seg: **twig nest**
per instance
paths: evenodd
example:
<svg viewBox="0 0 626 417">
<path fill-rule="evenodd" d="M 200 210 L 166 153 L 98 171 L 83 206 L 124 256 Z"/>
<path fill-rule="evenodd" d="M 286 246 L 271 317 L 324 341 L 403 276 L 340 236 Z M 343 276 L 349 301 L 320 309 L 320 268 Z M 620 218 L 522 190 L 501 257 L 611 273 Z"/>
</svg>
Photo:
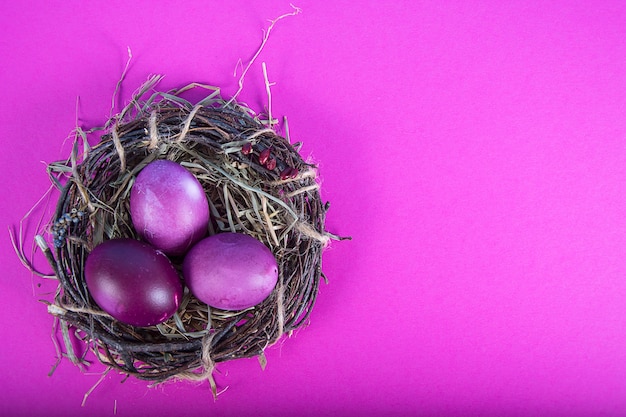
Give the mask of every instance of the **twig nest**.
<svg viewBox="0 0 626 417">
<path fill-rule="evenodd" d="M 177 92 L 155 94 L 145 101 L 139 99 L 149 89 L 147 85 L 134 99 L 128 107 L 109 121 L 100 142 L 80 153 L 77 139 L 72 156 L 63 164 L 56 164 L 52 170 L 65 180 L 53 221 L 54 254 L 47 252 L 59 279 L 60 291 L 48 310 L 64 323 L 75 328 L 103 363 L 138 378 L 160 382 L 170 378 L 209 379 L 215 387 L 211 376 L 215 363 L 240 358 L 258 356 L 264 362 L 263 350 L 283 335 L 307 323 L 317 294 L 321 276 L 321 257 L 323 249 L 334 235 L 326 232 L 324 225 L 327 206 L 321 203 L 315 166 L 302 158 L 295 147 L 244 106 L 221 100 L 218 89 L 195 106 L 181 98 Z M 274 289 L 260 304 L 241 310 L 223 310 L 211 307 L 199 300 L 186 287 L 177 312 L 167 322 L 147 327 L 136 327 L 122 323 L 100 309 L 89 292 L 85 281 L 84 268 L 88 256 L 101 242 L 121 238 L 141 239 L 131 220 L 129 202 L 133 183 L 143 168 L 155 160 L 170 160 L 186 168 L 200 183 L 209 203 L 210 217 L 207 234 L 236 233 L 249 235 L 266 245 L 278 262 L 278 278 Z M 182 274 L 182 257 L 172 257 L 172 263 Z M 233 259 L 244 264 L 247 259 Z"/>
</svg>

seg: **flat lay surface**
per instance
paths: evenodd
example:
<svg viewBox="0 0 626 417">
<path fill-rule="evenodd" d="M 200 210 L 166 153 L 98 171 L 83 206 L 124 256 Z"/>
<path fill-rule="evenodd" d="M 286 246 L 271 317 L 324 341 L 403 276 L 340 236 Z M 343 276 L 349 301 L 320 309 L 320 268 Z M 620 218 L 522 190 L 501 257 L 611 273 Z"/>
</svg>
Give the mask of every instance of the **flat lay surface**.
<svg viewBox="0 0 626 417">
<path fill-rule="evenodd" d="M 51 416 L 294 416 L 618 416 L 626 414 L 626 313 L 626 4 L 619 1 L 508 2 L 489 1 L 295 2 L 272 1 L 192 2 L 162 4 L 144 1 L 1 3 L 0 8 L 0 78 L 3 94 L 0 110 L 0 165 L 3 171 L 0 217 L 6 233 L 0 240 L 3 271 L 0 287 L 3 377 L 0 381 L 0 416 Z M 238 100 L 261 112 L 269 105 L 261 63 L 266 65 L 274 117 L 287 118 L 291 140 L 303 142 L 301 154 L 318 164 L 322 198 L 330 203 L 326 229 L 353 240 L 330 243 L 322 258 L 328 284 L 322 283 L 309 325 L 267 349 L 264 371 L 255 358 L 219 363 L 215 377 L 220 395 L 214 401 L 208 383 L 170 382 L 156 386 L 106 370 L 88 353 L 91 366 L 81 369 L 64 358 L 57 364 L 53 318 L 42 301 L 54 298 L 55 282 L 32 275 L 17 258 L 8 229 L 19 234 L 20 220 L 34 207 L 28 222 L 22 223 L 26 253 L 31 253 L 33 233 L 55 205 L 45 164 L 68 157 L 74 127 L 97 127 L 126 105 L 135 90 L 153 74 L 165 75 L 157 89 L 165 91 L 194 82 L 219 86 L 226 99 L 237 92 L 242 72 L 258 50 L 271 20 L 292 13 L 274 24 L 266 43 L 247 73 Z M 36 263 L 46 271 L 46 263 L 38 253 Z"/>
</svg>

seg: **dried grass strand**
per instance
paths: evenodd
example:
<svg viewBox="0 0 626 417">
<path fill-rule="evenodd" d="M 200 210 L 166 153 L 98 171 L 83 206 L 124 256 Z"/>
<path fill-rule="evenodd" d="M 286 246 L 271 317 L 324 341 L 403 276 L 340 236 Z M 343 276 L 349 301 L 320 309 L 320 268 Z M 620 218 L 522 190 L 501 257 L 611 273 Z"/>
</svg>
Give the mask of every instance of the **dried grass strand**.
<svg viewBox="0 0 626 417">
<path fill-rule="evenodd" d="M 149 138 L 150 140 L 149 149 L 155 149 L 159 141 L 157 125 L 156 121 L 157 119 L 157 113 L 154 109 L 150 115 L 148 124 L 149 130 Z"/>
<path fill-rule="evenodd" d="M 124 172 L 126 169 L 126 159 L 124 147 L 122 145 L 119 136 L 118 129 L 118 125 L 119 124 L 115 123 L 111 135 L 116 151 L 117 151 L 120 163 L 120 171 Z"/>
</svg>

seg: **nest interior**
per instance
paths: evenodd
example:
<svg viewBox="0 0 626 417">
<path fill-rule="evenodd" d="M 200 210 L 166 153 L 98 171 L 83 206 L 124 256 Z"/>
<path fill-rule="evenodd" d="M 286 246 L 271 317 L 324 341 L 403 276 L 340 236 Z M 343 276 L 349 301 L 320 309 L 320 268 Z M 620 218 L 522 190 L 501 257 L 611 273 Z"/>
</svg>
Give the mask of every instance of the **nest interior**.
<svg viewBox="0 0 626 417">
<path fill-rule="evenodd" d="M 51 178 L 65 178 L 54 216 L 52 230 L 53 246 L 45 252 L 59 281 L 58 293 L 48 309 L 67 328 L 74 328 L 102 363 L 138 378 L 159 382 L 172 378 L 210 380 L 216 363 L 239 358 L 259 356 L 262 362 L 264 349 L 282 336 L 307 323 L 317 295 L 322 274 L 321 255 L 329 240 L 337 237 L 326 231 L 324 225 L 328 204 L 321 203 L 316 167 L 301 158 L 298 149 L 245 106 L 223 100 L 217 89 L 205 99 L 194 105 L 180 97 L 180 92 L 157 93 L 141 103 L 138 98 L 147 91 L 148 86 L 119 114 L 110 120 L 99 143 L 80 152 L 77 140 L 70 159 L 50 165 Z M 125 325 L 102 311 L 91 298 L 83 278 L 83 266 L 90 251 L 104 240 L 125 237 L 138 238 L 129 215 L 129 195 L 134 180 L 141 169 L 155 159 L 167 159 L 181 163 L 198 178 L 208 196 L 211 218 L 208 234 L 235 232 L 249 234 L 262 242 L 275 254 L 279 267 L 278 284 L 269 297 L 259 305 L 243 311 L 224 311 L 208 307 L 186 290 L 179 310 L 170 320 L 156 326 L 141 328 Z M 263 161 L 269 152 L 274 163 Z"/>
</svg>

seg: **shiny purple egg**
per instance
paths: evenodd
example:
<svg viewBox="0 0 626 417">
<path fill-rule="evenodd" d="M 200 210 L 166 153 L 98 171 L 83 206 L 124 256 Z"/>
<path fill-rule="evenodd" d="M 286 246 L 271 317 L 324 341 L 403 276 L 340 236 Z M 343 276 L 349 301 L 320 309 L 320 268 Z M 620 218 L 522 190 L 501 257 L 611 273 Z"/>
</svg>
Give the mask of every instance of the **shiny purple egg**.
<svg viewBox="0 0 626 417">
<path fill-rule="evenodd" d="M 207 233 L 209 220 L 209 207 L 207 198 L 202 186 L 192 173 L 178 163 L 167 160 L 157 160 L 147 165 L 139 173 L 131 189 L 130 198 L 130 212 L 133 225 L 138 234 L 153 246 L 169 255 L 182 255 L 196 242 L 204 237 Z"/>
<path fill-rule="evenodd" d="M 271 251 L 261 242 L 248 235 L 236 233 L 221 233 L 206 238 L 194 245 L 187 254 L 183 262 L 183 278 L 190 291 L 200 300 L 210 306 L 225 310 L 242 310 L 259 304 L 269 296 L 276 285 L 278 277 L 278 267 L 277 262 Z"/>
<path fill-rule="evenodd" d="M 146 243 L 131 239 L 124 238 L 105 241 L 94 248 L 87 258 L 84 273 L 87 287 L 92 297 L 100 308 L 121 322 L 138 327 L 152 326 L 166 321 L 176 312 L 183 296 L 183 288 L 177 272 L 166 255 Z"/>
</svg>

